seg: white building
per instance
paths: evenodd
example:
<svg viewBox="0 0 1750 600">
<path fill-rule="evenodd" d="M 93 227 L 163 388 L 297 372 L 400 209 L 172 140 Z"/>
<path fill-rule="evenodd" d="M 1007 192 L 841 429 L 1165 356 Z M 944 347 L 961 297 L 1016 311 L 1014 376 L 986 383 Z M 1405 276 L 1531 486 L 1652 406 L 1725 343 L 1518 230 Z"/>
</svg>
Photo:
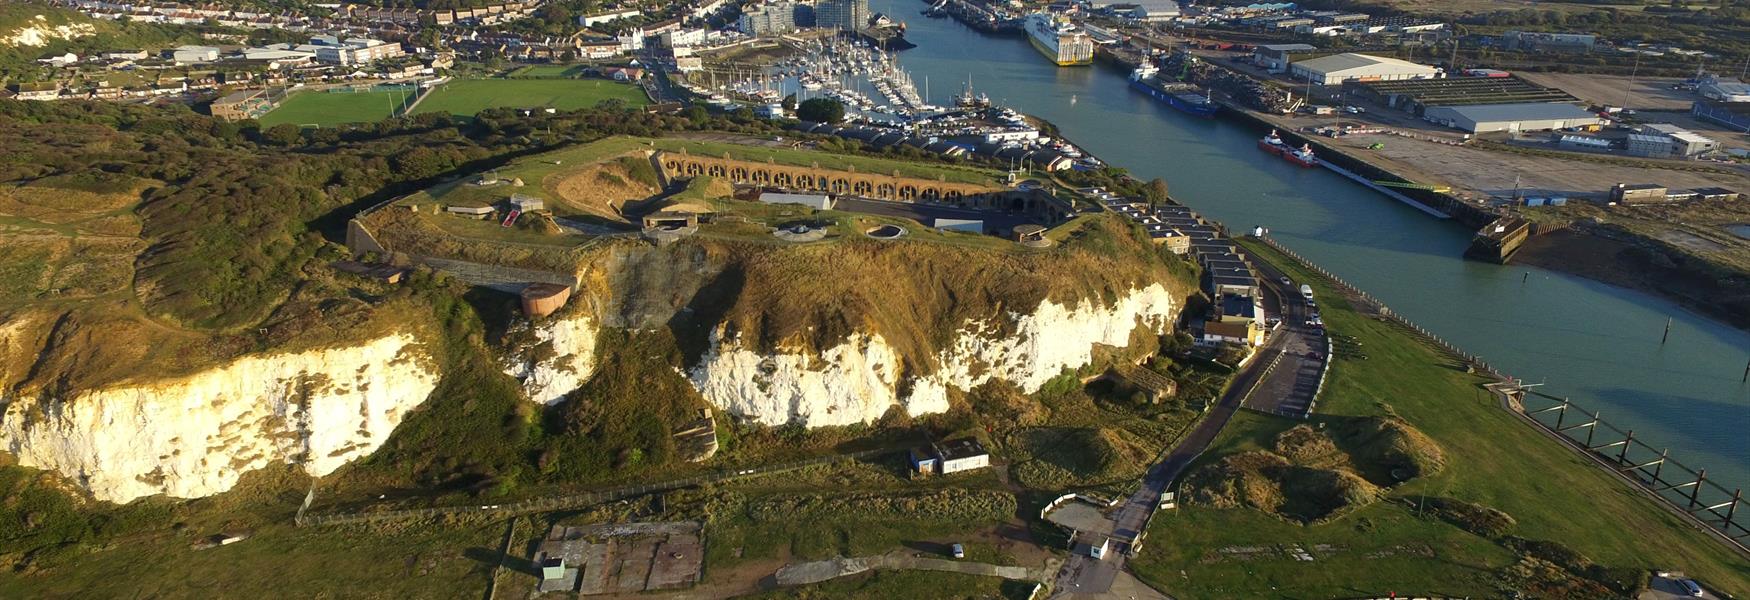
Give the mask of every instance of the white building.
<svg viewBox="0 0 1750 600">
<path fill-rule="evenodd" d="M 913 448 L 910 452 L 910 461 L 914 470 L 920 473 L 945 475 L 988 467 L 990 463 L 988 453 L 979 441 L 971 438 L 932 443 L 925 447 Z"/>
<path fill-rule="evenodd" d="M 590 15 L 583 15 L 578 17 L 579 25 L 586 27 L 613 22 L 622 19 L 638 16 L 641 12 L 636 9 L 628 9 L 626 10 L 603 12 Z"/>
<path fill-rule="evenodd" d="M 1575 105 L 1556 103 L 1516 103 L 1482 105 L 1429 107 L 1424 114 L 1425 120 L 1474 133 L 1533 131 L 1540 131 L 1603 124 L 1603 119 Z"/>
<path fill-rule="evenodd" d="M 369 63 L 378 60 L 402 56 L 404 52 L 400 44 L 365 38 L 353 38 L 337 44 L 328 44 L 323 37 L 311 40 L 317 45 L 313 48 L 317 62 L 344 65 L 352 65 Z M 305 48 L 300 46 L 300 51 Z"/>
<path fill-rule="evenodd" d="M 773 204 L 801 204 L 819 210 L 830 210 L 834 204 L 834 200 L 832 196 L 824 194 L 802 194 L 796 193 L 762 192 L 759 197 L 759 202 Z"/>
<path fill-rule="evenodd" d="M 1349 80 L 1368 81 L 1385 81 L 1434 78 L 1440 71 L 1433 67 L 1392 58 L 1352 53 L 1345 53 L 1296 62 L 1290 65 L 1291 78 L 1297 81 L 1310 81 L 1324 85 L 1336 85 Z"/>
<path fill-rule="evenodd" d="M 171 58 L 177 65 L 199 64 L 216 62 L 220 51 L 215 47 L 184 45 L 171 51 Z"/>
</svg>

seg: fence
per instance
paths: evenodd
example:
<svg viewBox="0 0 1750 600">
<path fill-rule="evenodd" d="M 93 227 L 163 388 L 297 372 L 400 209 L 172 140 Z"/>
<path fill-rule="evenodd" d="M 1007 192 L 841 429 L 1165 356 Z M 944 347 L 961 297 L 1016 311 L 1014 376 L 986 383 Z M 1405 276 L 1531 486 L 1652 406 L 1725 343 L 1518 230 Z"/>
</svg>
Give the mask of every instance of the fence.
<svg viewBox="0 0 1750 600">
<path fill-rule="evenodd" d="M 1541 429 L 1596 459 L 1616 473 L 1637 484 L 1668 507 L 1709 531 L 1741 553 L 1750 554 L 1745 542 L 1750 539 L 1750 524 L 1736 510 L 1742 502 L 1742 489 L 1728 491 L 1716 482 L 1706 479 L 1706 469 L 1690 469 L 1670 457 L 1667 449 L 1656 449 L 1635 438 L 1632 430 L 1624 431 L 1602 421 L 1596 412 L 1588 414 L 1567 399 L 1533 392 L 1523 395 L 1521 402 L 1540 398 L 1560 403 L 1535 409 L 1522 404 L 1516 412 Z M 1381 302 L 1267 237 L 1259 237 L 1263 243 L 1367 304 L 1385 318 L 1407 329 L 1451 355 L 1461 359 L 1475 370 L 1505 383 L 1513 380 L 1477 357 L 1469 354 L 1393 312 Z M 1587 419 L 1583 422 L 1572 423 L 1568 421 L 1570 409 Z M 1675 476 L 1666 470 L 1667 465 L 1677 472 Z"/>
<path fill-rule="evenodd" d="M 1713 530 L 1741 552 L 1750 553 L 1744 542 L 1750 541 L 1750 517 L 1736 512 L 1742 502 L 1742 489 L 1729 490 L 1707 478 L 1706 469 L 1693 469 L 1670 457 L 1668 449 L 1653 447 L 1636 438 L 1632 429 L 1622 430 L 1602 420 L 1597 412 L 1588 413 L 1567 399 L 1531 391 L 1523 394 L 1521 412 L 1549 432 L 1565 439 L 1576 449 L 1586 452 L 1674 507 Z"/>
<path fill-rule="evenodd" d="M 890 447 L 815 458 L 762 467 L 724 470 L 713 473 L 665 481 L 581 493 L 541 497 L 505 504 L 494 504 L 383 510 L 363 510 L 299 516 L 294 521 L 299 526 L 314 526 L 428 518 L 452 515 L 486 515 L 494 517 L 505 517 L 521 514 L 547 512 L 600 504 L 647 494 L 720 482 L 743 477 L 787 471 L 845 460 L 858 460 L 893 451 Z"/>
</svg>

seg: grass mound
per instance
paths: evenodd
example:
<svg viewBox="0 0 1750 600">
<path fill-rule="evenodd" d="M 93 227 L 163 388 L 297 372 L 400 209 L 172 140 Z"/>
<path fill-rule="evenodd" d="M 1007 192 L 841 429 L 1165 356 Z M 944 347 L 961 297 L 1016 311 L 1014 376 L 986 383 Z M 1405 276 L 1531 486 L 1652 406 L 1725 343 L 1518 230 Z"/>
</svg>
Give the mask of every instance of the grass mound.
<svg viewBox="0 0 1750 600">
<path fill-rule="evenodd" d="M 1287 519 L 1302 522 L 1317 522 L 1373 502 L 1379 498 L 1381 490 L 1351 470 L 1344 468 L 1325 468 L 1296 465 L 1285 457 L 1266 451 L 1252 451 L 1227 456 L 1192 473 L 1187 480 L 1190 501 L 1218 508 L 1250 507 Z"/>
<path fill-rule="evenodd" d="M 660 192 L 659 184 L 649 161 L 640 156 L 624 156 L 580 169 L 552 174 L 543 185 L 561 207 L 574 211 L 619 220 L 625 205 L 644 200 Z"/>
<path fill-rule="evenodd" d="M 1425 434 L 1401 419 L 1392 416 L 1351 419 L 1338 427 L 1338 435 L 1362 472 L 1371 480 L 1382 485 L 1389 485 L 1433 474 L 1444 467 L 1446 460 L 1441 447 Z"/>
<path fill-rule="evenodd" d="M 1505 512 L 1491 507 L 1452 498 L 1435 497 L 1418 499 L 1415 503 L 1420 510 L 1433 517 L 1449 523 L 1466 531 L 1491 539 L 1502 537 L 1511 531 L 1516 524 L 1515 518 Z"/>
<path fill-rule="evenodd" d="M 1061 489 L 1069 487 L 1092 485 L 1137 476 L 1148 463 L 1150 456 L 1146 448 L 1125 431 L 1112 428 L 1062 428 L 1051 427 L 1030 429 L 1019 434 L 1023 453 L 1032 458 L 1017 464 L 1013 472 L 1022 485 L 1040 489 Z"/>
<path fill-rule="evenodd" d="M 1437 472 L 1445 463 L 1440 447 L 1422 433 L 1395 416 L 1383 416 L 1323 423 L 1318 428 L 1302 423 L 1276 434 L 1268 451 L 1258 450 L 1230 455 L 1194 471 L 1187 480 L 1191 501 L 1219 508 L 1251 507 L 1285 519 L 1306 523 L 1319 522 L 1380 499 L 1382 488 Z M 1453 508 L 1477 519 L 1482 527 L 1510 527 L 1512 520 L 1503 513 L 1505 525 L 1495 515 Z"/>
<path fill-rule="evenodd" d="M 1302 424 L 1289 429 L 1278 435 L 1274 447 L 1276 453 L 1298 463 L 1306 463 L 1323 460 L 1338 455 L 1339 451 L 1335 443 L 1330 437 L 1308 425 Z"/>
</svg>

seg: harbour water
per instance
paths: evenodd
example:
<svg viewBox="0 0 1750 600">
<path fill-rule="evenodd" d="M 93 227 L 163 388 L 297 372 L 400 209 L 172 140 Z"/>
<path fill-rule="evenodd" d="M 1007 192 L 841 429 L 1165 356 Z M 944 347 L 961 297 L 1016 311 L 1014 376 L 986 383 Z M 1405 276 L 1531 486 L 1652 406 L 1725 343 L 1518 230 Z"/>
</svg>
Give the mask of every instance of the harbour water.
<svg viewBox="0 0 1750 600">
<path fill-rule="evenodd" d="M 910 0 L 874 0 L 873 10 L 907 17 L 907 38 L 919 47 L 901 53 L 900 63 L 921 83 L 928 76 L 938 106 L 969 77 L 997 103 L 1050 120 L 1074 143 L 1142 178 L 1162 177 L 1177 200 L 1236 229 L 1265 225 L 1281 243 L 1372 294 L 1412 320 L 1518 378 L 1544 385 L 1544 392 L 1569 398 L 1656 446 L 1668 446 L 1684 464 L 1708 469 L 1709 477 L 1729 489 L 1750 485 L 1750 385 L 1741 381 L 1750 358 L 1750 335 L 1650 295 L 1542 269 L 1488 264 L 1461 259 L 1472 232 L 1448 220 L 1436 219 L 1323 169 L 1305 169 L 1265 156 L 1253 145 L 1261 133 L 1228 120 L 1193 118 L 1129 88 L 1124 74 L 1106 66 L 1060 68 L 1048 63 L 1021 38 L 984 36 L 952 20 L 916 17 L 925 4 Z M 1669 342 L 1660 344 L 1668 317 L 1672 319 Z"/>
</svg>

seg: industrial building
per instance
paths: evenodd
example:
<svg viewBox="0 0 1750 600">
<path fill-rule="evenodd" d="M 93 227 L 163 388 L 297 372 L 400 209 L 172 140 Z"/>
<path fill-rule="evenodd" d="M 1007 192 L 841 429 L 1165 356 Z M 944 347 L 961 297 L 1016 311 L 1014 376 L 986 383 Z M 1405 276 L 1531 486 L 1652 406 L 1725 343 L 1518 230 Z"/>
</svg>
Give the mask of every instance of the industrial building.
<svg viewBox="0 0 1750 600">
<path fill-rule="evenodd" d="M 1609 198 L 1610 203 L 1635 204 L 1662 202 L 1667 200 L 1667 187 L 1656 184 L 1628 184 L 1618 183 L 1610 189 Z"/>
<path fill-rule="evenodd" d="M 1252 55 L 1252 62 L 1270 72 L 1277 73 L 1287 70 L 1288 66 L 1292 61 L 1291 55 L 1316 52 L 1317 48 L 1311 45 L 1300 43 L 1290 44 L 1266 44 L 1257 46 Z"/>
<path fill-rule="evenodd" d="M 1715 123 L 1737 131 L 1750 132 L 1750 104 L 1742 103 L 1730 103 L 1697 101 L 1692 103 L 1691 114 L 1701 119 Z"/>
<path fill-rule="evenodd" d="M 1309 81 L 1327 85 L 1337 85 L 1349 80 L 1386 81 L 1434 78 L 1440 72 L 1433 67 L 1392 58 L 1352 53 L 1345 53 L 1295 62 L 1289 65 L 1291 78 L 1297 81 Z"/>
<path fill-rule="evenodd" d="M 1579 103 L 1578 99 L 1567 92 L 1534 84 L 1516 76 L 1496 77 L 1453 77 L 1399 81 L 1354 81 L 1344 83 L 1345 88 L 1359 96 L 1377 103 L 1420 115 L 1430 107 L 1445 106 L 1533 103 Z"/>
<path fill-rule="evenodd" d="M 1697 85 L 1697 93 L 1704 98 L 1715 101 L 1737 103 L 1750 102 L 1750 85 L 1734 79 L 1723 79 L 1709 75 Z"/>
<path fill-rule="evenodd" d="M 170 51 L 170 57 L 174 63 L 178 65 L 201 64 L 218 61 L 219 49 L 215 47 L 191 45 L 183 45 Z"/>
<path fill-rule="evenodd" d="M 1424 112 L 1424 120 L 1473 133 L 1540 131 L 1601 125 L 1603 121 L 1600 117 L 1576 105 L 1556 103 L 1515 103 L 1505 104 L 1431 107 Z"/>
<path fill-rule="evenodd" d="M 1638 156 L 1659 157 L 1693 158 L 1719 151 L 1721 147 L 1719 141 L 1694 133 L 1676 125 L 1667 123 L 1653 123 L 1640 126 L 1637 133 L 1644 136 L 1662 137 L 1666 139 L 1667 151 L 1663 154 L 1638 154 Z"/>
<path fill-rule="evenodd" d="M 1672 152 L 1672 138 L 1662 135 L 1638 133 L 1626 136 L 1625 153 L 1631 156 L 1664 158 L 1670 156 Z"/>
</svg>

